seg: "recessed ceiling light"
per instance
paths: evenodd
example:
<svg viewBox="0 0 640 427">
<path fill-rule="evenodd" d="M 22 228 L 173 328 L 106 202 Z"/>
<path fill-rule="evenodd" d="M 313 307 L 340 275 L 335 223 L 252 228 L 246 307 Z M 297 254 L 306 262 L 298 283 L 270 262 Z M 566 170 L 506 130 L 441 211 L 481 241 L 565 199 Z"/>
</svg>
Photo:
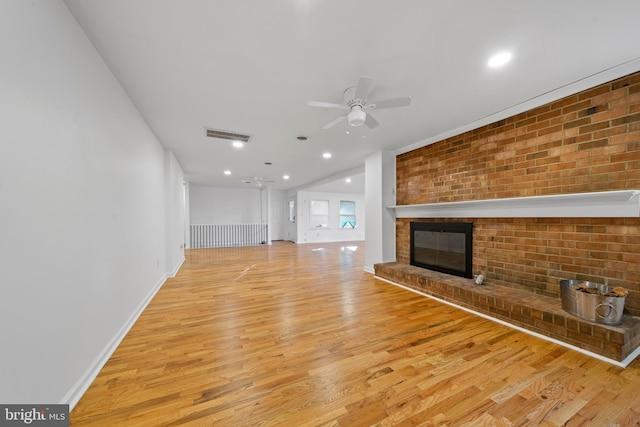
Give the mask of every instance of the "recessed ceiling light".
<svg viewBox="0 0 640 427">
<path fill-rule="evenodd" d="M 332 154 L 328 152 L 324 152 L 326 153 L 323 153 L 322 157 L 326 159 L 328 159 L 332 157 Z"/>
<path fill-rule="evenodd" d="M 228 176 L 229 175 L 231 175 L 231 171 L 230 170 L 226 170 L 225 169 L 224 174 Z"/>
<path fill-rule="evenodd" d="M 509 52 L 506 51 L 498 53 L 497 54 L 491 57 L 488 61 L 488 66 L 492 68 L 496 68 L 502 66 L 506 64 L 511 60 L 512 56 L 513 55 Z"/>
<path fill-rule="evenodd" d="M 232 145 L 234 146 L 232 147 L 238 148 L 242 148 L 244 145 L 245 144 L 241 141 L 233 141 Z"/>
<path fill-rule="evenodd" d="M 350 183 L 351 182 L 351 178 L 346 178 L 345 181 L 346 183 Z"/>
<path fill-rule="evenodd" d="M 283 175 L 283 179 L 286 180 L 287 180 L 291 177 L 288 175 Z"/>
</svg>

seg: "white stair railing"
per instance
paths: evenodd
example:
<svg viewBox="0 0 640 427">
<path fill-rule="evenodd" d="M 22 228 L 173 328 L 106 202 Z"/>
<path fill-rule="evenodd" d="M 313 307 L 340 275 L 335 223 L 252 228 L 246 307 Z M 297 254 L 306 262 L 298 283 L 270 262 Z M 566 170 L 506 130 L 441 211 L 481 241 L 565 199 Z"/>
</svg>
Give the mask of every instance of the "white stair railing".
<svg viewBox="0 0 640 427">
<path fill-rule="evenodd" d="M 190 226 L 190 234 L 191 248 L 206 248 L 261 245 L 267 243 L 267 224 L 225 224 L 221 225 L 211 224 L 195 224 Z"/>
</svg>

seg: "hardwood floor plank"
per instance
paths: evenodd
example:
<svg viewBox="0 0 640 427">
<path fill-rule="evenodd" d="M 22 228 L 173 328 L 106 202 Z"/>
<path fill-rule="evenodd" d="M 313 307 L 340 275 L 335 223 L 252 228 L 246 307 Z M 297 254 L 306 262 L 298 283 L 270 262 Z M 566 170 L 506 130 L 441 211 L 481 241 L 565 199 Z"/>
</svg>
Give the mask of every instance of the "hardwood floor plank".
<svg viewBox="0 0 640 427">
<path fill-rule="evenodd" d="M 640 362 L 636 361 L 625 370 L 372 278 L 363 268 L 364 250 L 361 242 L 296 245 L 285 241 L 269 246 L 188 250 L 181 270 L 162 287 L 71 413 L 72 426 L 416 426 L 613 425 L 627 426 L 640 425 Z"/>
</svg>

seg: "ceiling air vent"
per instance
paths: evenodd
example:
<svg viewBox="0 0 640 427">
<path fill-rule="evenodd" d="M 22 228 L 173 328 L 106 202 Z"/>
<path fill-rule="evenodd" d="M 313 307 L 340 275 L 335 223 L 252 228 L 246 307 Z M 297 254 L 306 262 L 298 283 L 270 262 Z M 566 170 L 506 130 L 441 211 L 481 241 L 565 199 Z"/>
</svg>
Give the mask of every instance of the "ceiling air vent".
<svg viewBox="0 0 640 427">
<path fill-rule="evenodd" d="M 236 141 L 249 142 L 252 136 L 253 135 L 243 134 L 235 132 L 221 130 L 208 128 L 205 128 L 206 135 L 207 137 L 223 139 Z"/>
</svg>

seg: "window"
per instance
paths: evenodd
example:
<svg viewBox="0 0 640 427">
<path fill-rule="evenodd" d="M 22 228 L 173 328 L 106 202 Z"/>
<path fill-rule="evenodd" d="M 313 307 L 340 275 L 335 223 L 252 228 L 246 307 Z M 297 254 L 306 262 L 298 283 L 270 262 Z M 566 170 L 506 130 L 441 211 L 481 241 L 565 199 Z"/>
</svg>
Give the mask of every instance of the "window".
<svg viewBox="0 0 640 427">
<path fill-rule="evenodd" d="M 329 224 L 329 200 L 311 200 L 310 209 L 310 224 L 311 228 L 328 228 Z"/>
<path fill-rule="evenodd" d="M 340 228 L 355 228 L 356 224 L 356 209 L 354 201 L 340 201 Z"/>
</svg>

